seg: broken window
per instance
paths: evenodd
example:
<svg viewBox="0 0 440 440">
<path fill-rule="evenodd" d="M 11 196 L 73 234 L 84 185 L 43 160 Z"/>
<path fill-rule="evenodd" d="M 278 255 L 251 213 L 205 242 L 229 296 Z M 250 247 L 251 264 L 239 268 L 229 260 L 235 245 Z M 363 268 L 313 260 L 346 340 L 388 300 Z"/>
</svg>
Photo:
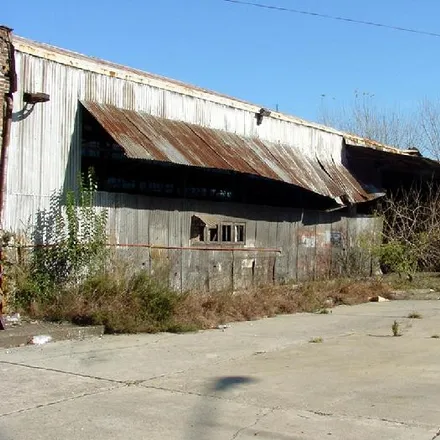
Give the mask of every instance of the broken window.
<svg viewBox="0 0 440 440">
<path fill-rule="evenodd" d="M 245 223 L 221 223 L 217 217 L 211 214 L 201 214 L 191 216 L 191 223 L 190 238 L 192 242 L 205 242 L 238 243 L 245 244 L 245 234 L 246 232 Z"/>
<path fill-rule="evenodd" d="M 215 242 L 219 241 L 218 238 L 218 226 L 214 226 L 216 227 L 210 227 L 208 230 L 208 240 L 211 242 Z"/>
<path fill-rule="evenodd" d="M 191 224 L 190 239 L 194 242 L 204 242 L 205 240 L 205 230 L 206 226 L 204 222 L 199 218 L 196 216 L 192 216 L 191 220 Z"/>
</svg>

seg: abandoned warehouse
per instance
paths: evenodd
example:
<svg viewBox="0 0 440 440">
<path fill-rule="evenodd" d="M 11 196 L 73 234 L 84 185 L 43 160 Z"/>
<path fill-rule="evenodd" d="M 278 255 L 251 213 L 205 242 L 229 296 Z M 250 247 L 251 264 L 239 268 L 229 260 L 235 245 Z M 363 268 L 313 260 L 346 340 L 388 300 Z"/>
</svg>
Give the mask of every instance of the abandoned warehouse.
<svg viewBox="0 0 440 440">
<path fill-rule="evenodd" d="M 437 176 L 439 168 L 437 163 L 421 156 L 416 150 L 403 151 L 200 88 L 15 36 L 9 28 L 0 27 L 0 96 L 3 122 L 0 176 L 0 217 L 2 230 L 24 235 L 38 227 L 39 213 L 48 211 L 53 191 L 75 189 L 80 174 L 92 169 L 97 181 L 96 208 L 108 210 L 108 243 L 138 266 L 165 277 L 171 287 L 179 291 L 241 289 L 259 285 L 340 275 L 348 270 L 353 256 L 357 258 L 357 270 L 369 274 L 376 269 L 374 259 L 362 249 L 361 240 L 380 240 L 381 220 L 371 215 L 376 201 L 397 185 L 410 185 L 416 178 Z"/>
</svg>

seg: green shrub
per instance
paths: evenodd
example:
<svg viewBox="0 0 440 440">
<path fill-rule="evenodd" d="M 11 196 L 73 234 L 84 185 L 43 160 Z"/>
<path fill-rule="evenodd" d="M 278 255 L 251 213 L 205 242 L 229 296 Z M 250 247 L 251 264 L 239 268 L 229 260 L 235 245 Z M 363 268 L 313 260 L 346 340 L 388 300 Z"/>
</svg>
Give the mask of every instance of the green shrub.
<svg viewBox="0 0 440 440">
<path fill-rule="evenodd" d="M 391 240 L 386 243 L 381 244 L 374 249 L 374 253 L 378 256 L 382 264 L 389 268 L 393 272 L 400 274 L 398 275 L 406 274 L 411 277 L 417 271 L 418 261 L 417 255 L 410 243 L 405 243 L 395 240 Z"/>
<path fill-rule="evenodd" d="M 68 191 L 63 195 L 59 190 L 52 194 L 49 209 L 38 214 L 37 223 L 33 236 L 36 244 L 31 253 L 30 260 L 25 266 L 21 278 L 17 284 L 17 291 L 16 300 L 20 306 L 29 306 L 33 301 L 42 302 L 52 302 L 66 286 L 76 284 L 90 275 L 102 269 L 108 256 L 106 227 L 107 223 L 107 210 L 97 211 L 93 203 L 97 188 L 93 174 L 90 170 L 87 175 L 80 179 L 77 192 Z"/>
</svg>

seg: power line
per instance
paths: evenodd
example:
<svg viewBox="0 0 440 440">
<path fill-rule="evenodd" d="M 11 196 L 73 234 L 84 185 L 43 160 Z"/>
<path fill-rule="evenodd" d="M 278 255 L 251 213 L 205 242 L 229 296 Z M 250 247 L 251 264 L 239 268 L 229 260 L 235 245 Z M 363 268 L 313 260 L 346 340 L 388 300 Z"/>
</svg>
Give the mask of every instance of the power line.
<svg viewBox="0 0 440 440">
<path fill-rule="evenodd" d="M 389 29 L 434 37 L 440 37 L 440 34 L 432 32 L 396 26 L 373 22 L 348 18 L 346 17 L 336 16 L 325 14 L 289 8 L 248 1 L 242 0 L 221 0 L 228 3 L 250 6 L 260 8 L 305 15 L 328 19 L 365 25 Z"/>
</svg>

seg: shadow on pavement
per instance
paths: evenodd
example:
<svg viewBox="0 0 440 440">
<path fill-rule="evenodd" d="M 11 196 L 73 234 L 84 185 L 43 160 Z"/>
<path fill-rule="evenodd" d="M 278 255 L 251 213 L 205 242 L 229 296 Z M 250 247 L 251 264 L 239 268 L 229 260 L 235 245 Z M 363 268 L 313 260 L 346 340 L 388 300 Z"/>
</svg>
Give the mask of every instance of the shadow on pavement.
<svg viewBox="0 0 440 440">
<path fill-rule="evenodd" d="M 226 376 L 212 379 L 205 388 L 201 401 L 195 408 L 193 421 L 190 425 L 186 436 L 186 440 L 210 440 L 216 437 L 214 430 L 219 426 L 216 420 L 221 412 L 221 402 L 220 398 L 227 392 L 246 385 L 257 382 L 257 379 L 246 376 Z M 217 398 L 220 400 L 215 400 Z"/>
</svg>

